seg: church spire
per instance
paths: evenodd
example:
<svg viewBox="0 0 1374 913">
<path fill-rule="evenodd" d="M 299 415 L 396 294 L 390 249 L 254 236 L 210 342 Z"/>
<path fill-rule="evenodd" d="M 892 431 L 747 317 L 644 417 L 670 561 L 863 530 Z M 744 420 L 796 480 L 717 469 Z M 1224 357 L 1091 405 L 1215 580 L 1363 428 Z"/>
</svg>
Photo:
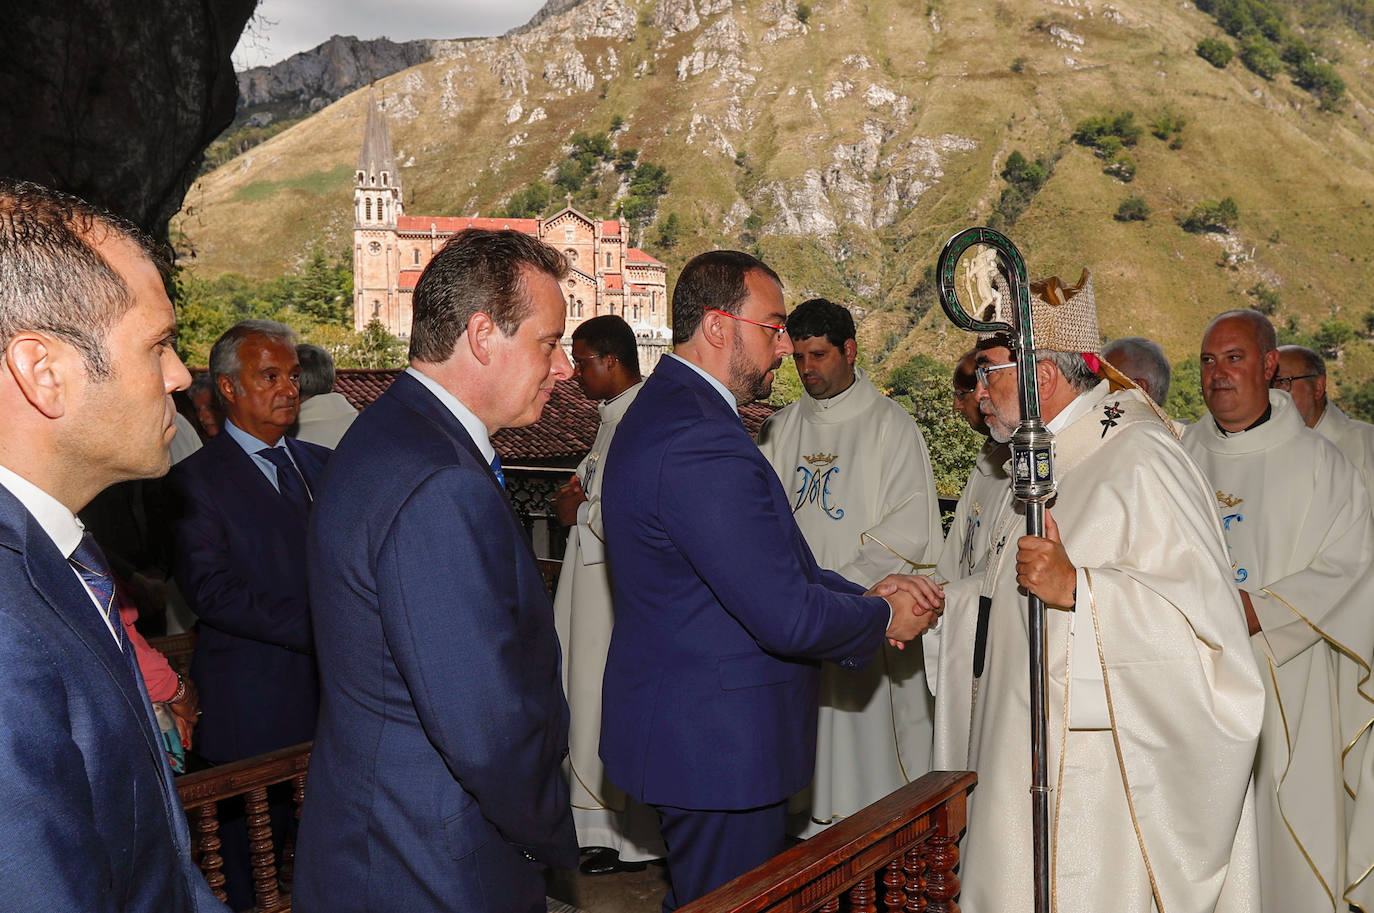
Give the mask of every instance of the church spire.
<svg viewBox="0 0 1374 913">
<path fill-rule="evenodd" d="M 400 176 L 397 169 L 387 121 L 374 93 L 369 91 L 368 108 L 363 141 L 358 160 L 355 179 L 355 226 L 378 225 L 395 228 L 396 218 L 404 212 Z"/>
</svg>

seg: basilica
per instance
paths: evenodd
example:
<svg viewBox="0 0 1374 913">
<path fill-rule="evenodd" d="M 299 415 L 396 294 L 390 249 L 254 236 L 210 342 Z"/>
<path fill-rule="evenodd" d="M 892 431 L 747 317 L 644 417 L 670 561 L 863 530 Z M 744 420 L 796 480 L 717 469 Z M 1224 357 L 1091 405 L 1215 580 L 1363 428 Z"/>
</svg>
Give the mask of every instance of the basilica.
<svg viewBox="0 0 1374 913">
<path fill-rule="evenodd" d="M 567 333 L 585 319 L 609 313 L 623 317 L 644 340 L 670 337 L 665 264 L 639 249 L 627 245 L 626 226 L 620 221 L 591 218 L 570 206 L 548 218 L 512 218 L 405 215 L 402 185 L 385 116 L 374 99 L 368 111 L 365 134 L 355 173 L 354 206 L 354 328 L 360 332 L 374 317 L 394 336 L 409 338 L 412 316 L 412 293 L 424 267 L 449 238 L 466 228 L 513 229 L 533 235 L 563 251 L 571 266 L 562 291 L 567 302 Z"/>
</svg>

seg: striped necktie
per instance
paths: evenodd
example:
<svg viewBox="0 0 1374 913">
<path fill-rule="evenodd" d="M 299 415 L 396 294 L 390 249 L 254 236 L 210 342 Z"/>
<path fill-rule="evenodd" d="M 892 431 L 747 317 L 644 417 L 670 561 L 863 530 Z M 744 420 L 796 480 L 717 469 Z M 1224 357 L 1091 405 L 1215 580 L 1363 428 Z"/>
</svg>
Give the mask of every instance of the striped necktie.
<svg viewBox="0 0 1374 913">
<path fill-rule="evenodd" d="M 498 482 L 503 489 L 506 489 L 506 484 L 502 468 L 502 464 L 498 453 L 493 456 L 489 465 Z"/>
<path fill-rule="evenodd" d="M 116 604 L 114 579 L 101 549 L 89 532 L 84 532 L 80 543 L 68 560 L 101 604 L 103 613 L 113 629 L 121 651 L 128 651 L 128 642 Z"/>
</svg>

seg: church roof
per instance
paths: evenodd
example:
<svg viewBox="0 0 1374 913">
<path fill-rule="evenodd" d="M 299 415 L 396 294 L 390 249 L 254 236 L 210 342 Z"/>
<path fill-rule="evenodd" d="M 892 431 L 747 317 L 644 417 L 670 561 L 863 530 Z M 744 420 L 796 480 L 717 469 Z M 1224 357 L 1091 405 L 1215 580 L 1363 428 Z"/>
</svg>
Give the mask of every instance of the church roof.
<svg viewBox="0 0 1374 913">
<path fill-rule="evenodd" d="M 398 287 L 403 290 L 414 290 L 422 273 L 422 269 L 412 268 L 407 268 L 400 271 L 398 277 Z"/>
<path fill-rule="evenodd" d="M 493 435 L 492 442 L 505 464 L 547 465 L 571 467 L 587 453 L 594 441 L 599 422 L 596 404 L 586 398 L 576 381 L 568 380 L 556 384 L 539 420 L 534 424 L 520 428 L 505 428 Z M 356 409 L 363 410 L 379 397 L 400 373 L 401 369 L 366 370 L 362 369 L 337 369 L 334 390 L 343 394 Z M 775 411 L 775 407 L 762 403 L 753 403 L 740 408 L 741 418 L 751 435 L 756 435 L 762 423 Z"/>
<path fill-rule="evenodd" d="M 605 283 L 606 290 L 618 290 L 623 288 L 623 277 L 619 274 L 608 274 L 604 275 Z"/>
<path fill-rule="evenodd" d="M 511 229 L 534 235 L 537 230 L 537 219 L 486 217 L 458 217 L 414 216 L 398 215 L 397 220 L 397 231 L 402 232 L 417 232 L 428 233 L 433 225 L 435 232 L 455 234 L 468 228 L 476 228 L 490 230 L 500 230 Z"/>
<path fill-rule="evenodd" d="M 400 179 L 396 166 L 387 120 L 380 110 L 376 98 L 371 96 L 366 122 L 364 139 L 356 169 L 370 175 L 375 175 L 383 171 L 388 172 L 394 185 L 399 185 Z"/>
<path fill-rule="evenodd" d="M 630 263 L 651 264 L 663 265 L 662 262 L 638 248 L 631 247 L 626 250 L 626 258 Z"/>
<path fill-rule="evenodd" d="M 619 236 L 621 232 L 620 223 L 618 220 L 604 220 L 602 223 L 602 236 Z"/>
</svg>

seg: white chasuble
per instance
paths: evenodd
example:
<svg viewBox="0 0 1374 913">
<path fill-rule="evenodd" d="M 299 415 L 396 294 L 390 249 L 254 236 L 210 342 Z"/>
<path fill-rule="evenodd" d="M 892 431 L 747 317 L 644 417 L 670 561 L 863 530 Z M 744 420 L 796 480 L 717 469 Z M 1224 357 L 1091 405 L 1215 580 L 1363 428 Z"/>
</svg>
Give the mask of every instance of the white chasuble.
<svg viewBox="0 0 1374 913">
<path fill-rule="evenodd" d="M 929 573 L 941 547 L 938 504 L 927 448 L 917 424 L 899 405 L 883 396 L 857 367 L 855 383 L 835 397 L 819 401 L 807 395 L 770 418 L 759 433 L 759 445 L 789 493 L 795 518 L 819 564 L 866 588 L 891 573 Z M 800 834 L 810 836 L 825 824 L 855 812 L 930 770 L 931 706 L 919 643 L 900 651 L 886 645 L 865 668 L 850 671 L 825 662 L 822 669 L 816 767 L 809 808 L 811 823 Z M 805 803 L 803 796 L 793 805 L 795 811 Z"/>
<path fill-rule="evenodd" d="M 633 862 L 665 856 L 653 812 L 633 801 L 606 779 L 598 751 L 600 735 L 603 673 L 614 617 L 610 586 L 604 558 L 604 535 L 601 524 L 601 471 L 618 423 L 642 387 L 641 381 L 610 401 L 598 405 L 601 421 L 591 449 L 575 470 L 588 499 L 579 508 L 577 524 L 570 528 L 554 603 L 555 626 L 562 649 L 563 682 L 570 710 L 569 753 L 565 763 L 579 845 L 616 848 L 624 862 Z"/>
<path fill-rule="evenodd" d="M 1257 911 L 1255 827 L 1251 769 L 1263 711 L 1263 694 L 1210 493 L 1199 471 L 1135 389 L 1113 393 L 1105 380 L 1060 414 L 1073 412 L 1054 440 L 1057 494 L 1049 506 L 1078 577 L 1075 609 L 1046 608 L 1052 910 L 1062 913 L 1208 913 Z M 949 582 L 937 676 L 936 756 L 955 759 L 978 773 L 962 850 L 960 907 L 967 913 L 1029 913 L 1033 906 L 1029 677 L 1027 600 L 1016 587 L 1015 552 L 1026 525 L 1023 505 L 1009 498 L 991 534 L 985 572 Z M 980 596 L 989 596 L 982 676 L 970 681 Z"/>
<path fill-rule="evenodd" d="M 1306 427 L 1287 393 L 1270 390 L 1271 418 L 1241 434 L 1224 434 L 1209 415 L 1189 428 L 1184 444 L 1209 478 L 1226 533 L 1235 585 L 1249 594 L 1262 631 L 1251 639 L 1266 687 L 1266 717 L 1255 768 L 1261 844 L 1262 897 L 1265 913 L 1346 911 L 1346 895 L 1369 908 L 1373 885 L 1367 877 L 1374 855 L 1374 783 L 1367 735 L 1374 712 L 1368 662 L 1374 645 L 1374 530 L 1365 484 L 1353 465 L 1326 439 Z"/>
<path fill-rule="evenodd" d="M 1360 473 L 1368 491 L 1374 492 L 1374 425 L 1351 418 L 1333 403 L 1328 403 L 1313 430 L 1330 440 L 1350 461 Z M 1374 504 L 1374 495 L 1370 500 Z"/>
</svg>

